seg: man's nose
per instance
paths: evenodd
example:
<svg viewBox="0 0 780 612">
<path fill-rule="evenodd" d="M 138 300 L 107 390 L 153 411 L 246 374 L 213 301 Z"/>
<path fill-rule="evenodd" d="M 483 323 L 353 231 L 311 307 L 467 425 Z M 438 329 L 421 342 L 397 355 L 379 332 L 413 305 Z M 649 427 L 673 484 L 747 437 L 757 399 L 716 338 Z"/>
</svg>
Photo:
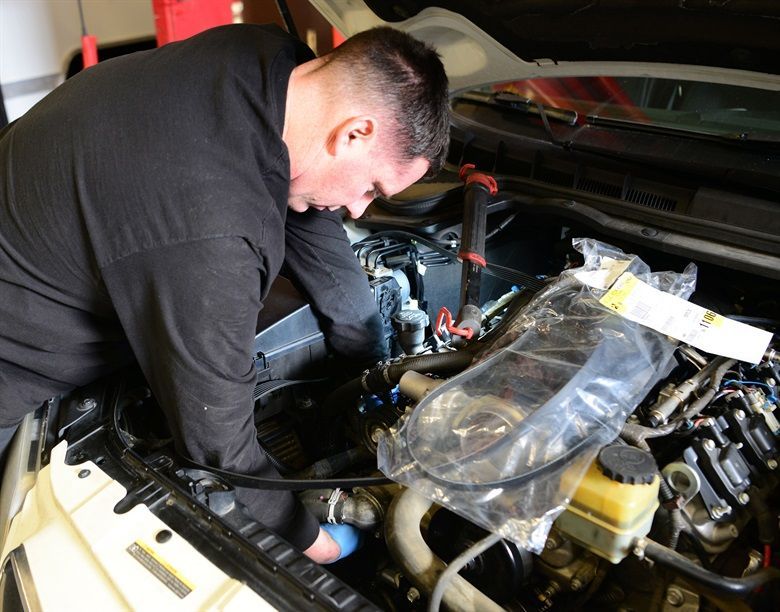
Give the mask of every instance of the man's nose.
<svg viewBox="0 0 780 612">
<path fill-rule="evenodd" d="M 360 199 L 346 207 L 350 215 L 354 219 L 356 219 L 362 215 L 368 206 L 373 200 L 374 198 L 373 194 L 367 194 L 369 193 L 363 195 Z"/>
</svg>

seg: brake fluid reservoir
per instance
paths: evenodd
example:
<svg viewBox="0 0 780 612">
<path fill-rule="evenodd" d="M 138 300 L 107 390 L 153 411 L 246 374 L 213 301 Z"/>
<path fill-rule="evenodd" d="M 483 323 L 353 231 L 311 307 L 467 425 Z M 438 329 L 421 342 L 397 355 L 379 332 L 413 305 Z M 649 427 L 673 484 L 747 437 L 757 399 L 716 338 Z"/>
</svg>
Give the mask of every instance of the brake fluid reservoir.
<svg viewBox="0 0 780 612">
<path fill-rule="evenodd" d="M 618 563 L 628 555 L 635 538 L 643 537 L 649 532 L 655 512 L 659 504 L 658 499 L 660 481 L 657 466 L 651 454 L 636 448 L 622 445 L 613 445 L 603 448 L 582 479 L 566 509 L 556 520 L 557 527 L 573 540 L 600 556 L 614 563 Z M 566 477 L 573 478 L 574 474 L 564 474 L 563 485 L 567 486 Z"/>
</svg>

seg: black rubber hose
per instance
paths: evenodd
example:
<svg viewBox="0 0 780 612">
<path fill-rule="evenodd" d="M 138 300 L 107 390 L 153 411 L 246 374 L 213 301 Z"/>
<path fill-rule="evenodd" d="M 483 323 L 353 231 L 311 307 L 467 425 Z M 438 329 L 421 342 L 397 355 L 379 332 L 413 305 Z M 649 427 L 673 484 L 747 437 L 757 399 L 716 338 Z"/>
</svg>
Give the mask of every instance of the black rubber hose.
<svg viewBox="0 0 780 612">
<path fill-rule="evenodd" d="M 392 382 L 391 388 L 397 384 L 403 374 L 409 371 L 416 371 L 422 373 L 438 374 L 455 373 L 462 371 L 471 364 L 473 357 L 471 353 L 460 351 L 454 351 L 407 357 L 402 362 L 391 364 L 387 369 L 387 376 Z"/>
<path fill-rule="evenodd" d="M 666 535 L 666 541 L 662 543 L 674 551 L 677 547 L 678 541 L 685 524 L 681 512 L 680 508 L 668 508 L 669 516 L 668 532 Z M 675 497 L 673 490 L 667 482 L 662 474 L 660 476 L 660 488 L 659 492 L 661 500 L 666 503 L 672 501 Z"/>
<path fill-rule="evenodd" d="M 470 365 L 473 358 L 472 354 L 462 351 L 450 351 L 446 352 L 406 357 L 400 362 L 375 366 L 362 376 L 351 380 L 335 390 L 325 401 L 322 412 L 325 419 L 332 418 L 343 412 L 343 406 L 365 393 L 381 393 L 392 389 L 398 382 L 403 374 L 409 371 L 436 374 L 455 373 L 461 371 Z"/>
<path fill-rule="evenodd" d="M 679 573 L 683 577 L 705 588 L 713 593 L 736 597 L 746 597 L 759 587 L 780 579 L 780 569 L 772 567 L 763 568 L 752 574 L 741 578 L 727 577 L 705 569 L 695 564 L 685 557 L 673 550 L 656 542 L 645 539 L 646 545 L 644 555 L 648 558 Z"/>
<path fill-rule="evenodd" d="M 409 371 L 437 374 L 455 373 L 463 370 L 471 364 L 474 355 L 464 351 L 449 351 L 427 355 L 409 356 L 396 363 L 377 365 L 362 376 L 349 381 L 330 394 L 323 405 L 320 420 L 320 431 L 328 432 L 326 444 L 329 448 L 334 444 L 333 435 L 337 430 L 347 407 L 363 394 L 370 393 L 380 393 L 391 390 L 405 373 Z"/>
</svg>

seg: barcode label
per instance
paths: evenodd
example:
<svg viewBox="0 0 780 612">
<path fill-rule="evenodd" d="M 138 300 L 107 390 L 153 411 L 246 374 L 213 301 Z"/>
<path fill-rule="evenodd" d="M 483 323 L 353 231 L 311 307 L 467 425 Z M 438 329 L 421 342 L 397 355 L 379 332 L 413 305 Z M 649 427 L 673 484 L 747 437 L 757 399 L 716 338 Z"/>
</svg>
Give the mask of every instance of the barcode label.
<svg viewBox="0 0 780 612">
<path fill-rule="evenodd" d="M 651 311 L 651 305 L 641 302 L 640 302 L 633 305 L 630 313 L 633 318 L 643 321 L 647 319 Z"/>
<path fill-rule="evenodd" d="M 624 317 L 708 352 L 752 363 L 759 363 L 772 338 L 772 333 L 730 319 L 647 285 L 629 272 L 624 272 L 600 300 L 603 305 Z"/>
</svg>

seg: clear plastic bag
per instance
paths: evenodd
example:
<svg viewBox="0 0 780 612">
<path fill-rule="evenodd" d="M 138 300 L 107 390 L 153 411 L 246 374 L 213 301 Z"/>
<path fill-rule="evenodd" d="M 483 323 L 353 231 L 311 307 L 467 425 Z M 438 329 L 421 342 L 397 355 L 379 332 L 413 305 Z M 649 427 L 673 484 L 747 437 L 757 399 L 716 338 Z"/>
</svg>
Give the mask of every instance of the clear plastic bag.
<svg viewBox="0 0 780 612">
<path fill-rule="evenodd" d="M 411 488 L 490 531 L 496 532 L 535 553 L 541 552 L 550 527 L 570 499 L 583 474 L 602 446 L 615 439 L 630 413 L 668 369 L 676 342 L 654 331 L 620 317 L 598 302 L 618 272 L 628 271 L 652 286 L 687 299 L 695 287 L 696 266 L 689 265 L 683 273 L 652 273 L 641 259 L 591 239 L 576 239 L 573 244 L 585 257 L 584 267 L 565 271 L 518 314 L 506 333 L 504 345 L 461 374 L 451 378 L 431 392 L 379 442 L 378 467 L 390 478 Z"/>
</svg>

